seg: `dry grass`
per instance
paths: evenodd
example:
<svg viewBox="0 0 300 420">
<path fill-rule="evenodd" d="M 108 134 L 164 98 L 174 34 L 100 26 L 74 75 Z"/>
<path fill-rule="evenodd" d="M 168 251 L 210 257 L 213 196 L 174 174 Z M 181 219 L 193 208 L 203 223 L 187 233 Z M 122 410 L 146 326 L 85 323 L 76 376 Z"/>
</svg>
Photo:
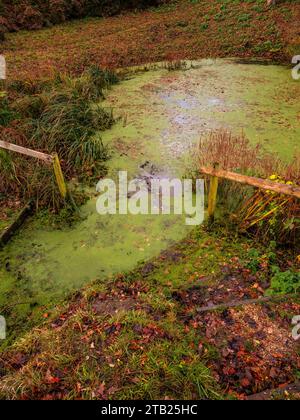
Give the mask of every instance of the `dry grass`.
<svg viewBox="0 0 300 420">
<path fill-rule="evenodd" d="M 260 144 L 253 146 L 244 134 L 239 135 L 235 135 L 228 131 L 224 130 L 212 131 L 208 136 L 206 136 L 200 139 L 198 146 L 197 161 L 200 166 L 211 166 L 218 162 L 221 169 L 239 172 L 246 175 L 266 176 L 278 171 L 282 164 L 278 157 L 265 153 Z"/>
<path fill-rule="evenodd" d="M 281 245 L 291 247 L 296 253 L 300 253 L 300 205 L 299 200 L 289 197 L 279 195 L 266 191 L 258 191 L 251 187 L 223 180 L 220 184 L 219 195 L 224 208 L 231 216 L 238 225 L 240 230 L 253 235 L 256 239 L 266 243 L 272 240 Z M 223 130 L 213 132 L 207 137 L 202 138 L 199 143 L 197 158 L 197 167 L 208 166 L 218 163 L 222 169 L 262 178 L 269 178 L 275 182 L 299 185 L 300 181 L 300 156 L 295 156 L 294 160 L 288 164 L 281 161 L 277 155 L 265 152 L 261 145 L 252 145 L 243 134 L 239 136 Z"/>
</svg>

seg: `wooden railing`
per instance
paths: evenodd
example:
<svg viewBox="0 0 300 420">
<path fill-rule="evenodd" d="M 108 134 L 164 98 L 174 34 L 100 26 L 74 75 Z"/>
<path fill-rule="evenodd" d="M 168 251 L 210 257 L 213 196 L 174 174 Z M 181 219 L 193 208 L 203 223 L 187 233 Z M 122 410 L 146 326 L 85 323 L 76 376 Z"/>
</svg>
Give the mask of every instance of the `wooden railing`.
<svg viewBox="0 0 300 420">
<path fill-rule="evenodd" d="M 208 200 L 208 215 L 210 220 L 214 219 L 217 201 L 218 186 L 219 182 L 219 178 L 235 182 L 242 184 L 252 186 L 264 190 L 269 191 L 273 191 L 274 193 L 286 195 L 294 197 L 300 199 L 300 188 L 299 186 L 284 184 L 278 182 L 274 182 L 270 180 L 252 177 L 239 174 L 232 172 L 219 169 L 218 164 L 215 164 L 213 168 L 200 167 L 200 173 L 211 176 L 209 193 Z"/>
<path fill-rule="evenodd" d="M 47 164 L 52 164 L 57 183 L 59 191 L 63 198 L 66 198 L 68 192 L 61 167 L 59 159 L 57 154 L 51 155 L 47 154 L 37 151 L 13 144 L 5 141 L 0 140 L 0 148 L 17 153 L 35 158 L 43 161 Z"/>
</svg>

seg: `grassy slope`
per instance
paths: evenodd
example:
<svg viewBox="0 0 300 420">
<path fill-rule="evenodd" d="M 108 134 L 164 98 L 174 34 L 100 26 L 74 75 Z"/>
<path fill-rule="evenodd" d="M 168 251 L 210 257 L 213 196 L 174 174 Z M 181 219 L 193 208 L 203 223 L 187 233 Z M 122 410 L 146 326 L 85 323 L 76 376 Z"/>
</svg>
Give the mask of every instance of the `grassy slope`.
<svg viewBox="0 0 300 420">
<path fill-rule="evenodd" d="M 0 371 L 3 377 L 0 383 L 0 394 L 1 398 L 45 399 L 68 398 L 123 399 L 146 398 L 150 399 L 243 397 L 288 382 L 293 382 L 299 373 L 299 361 L 296 343 L 291 339 L 290 318 L 300 310 L 300 305 L 292 302 L 263 306 L 259 305 L 202 314 L 196 313 L 198 308 L 211 302 L 216 303 L 261 296 L 266 285 L 263 273 L 268 265 L 268 257 L 260 252 L 255 261 L 264 267 L 257 276 L 248 268 L 254 265 L 250 243 L 244 240 L 220 239 L 221 235 L 201 229 L 189 238 L 162 253 L 160 257 L 139 267 L 132 273 L 119 275 L 109 280 L 100 279 L 75 296 L 73 300 L 53 313 L 45 314 L 49 319 L 44 326 L 34 330 L 22 339 L 0 359 Z"/>
<path fill-rule="evenodd" d="M 291 56 L 300 52 L 300 43 L 298 27 L 300 16 L 300 1 L 283 1 L 274 8 L 267 8 L 265 0 L 240 1 L 236 0 L 205 0 L 199 1 L 183 0 L 174 4 L 141 13 L 102 19 L 88 19 L 74 22 L 35 32 L 23 32 L 9 35 L 7 40 L 2 46 L 2 52 L 7 56 L 10 78 L 16 78 L 48 76 L 55 69 L 66 69 L 73 72 L 81 71 L 88 63 L 97 63 L 103 66 L 117 67 L 156 61 L 189 58 L 237 56 L 244 57 L 261 57 L 281 60 L 290 62 Z"/>
</svg>

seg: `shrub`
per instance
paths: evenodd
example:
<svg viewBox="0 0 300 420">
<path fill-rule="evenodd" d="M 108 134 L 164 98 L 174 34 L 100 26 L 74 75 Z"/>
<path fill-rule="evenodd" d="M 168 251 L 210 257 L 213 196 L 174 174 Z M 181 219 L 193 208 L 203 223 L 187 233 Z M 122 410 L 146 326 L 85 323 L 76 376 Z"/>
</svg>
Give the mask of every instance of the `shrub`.
<svg viewBox="0 0 300 420">
<path fill-rule="evenodd" d="M 166 0 L 74 0 L 50 0 L 46 1 L 42 0 L 16 0 L 13 2 L 10 0 L 1 0 L 0 7 L 0 14 L 6 19 L 7 25 L 1 26 L 1 19 L 0 22 L 0 37 L 4 37 L 5 30 L 33 29 L 37 29 L 50 24 L 56 24 L 70 19 L 81 18 L 87 16 L 109 16 L 114 15 L 128 9 L 142 8 L 154 6 L 166 2 Z"/>
<path fill-rule="evenodd" d="M 49 9 L 47 13 L 44 14 L 47 18 L 48 23 L 55 24 L 57 24 L 65 21 L 66 20 L 65 9 L 65 1 L 63 0 L 50 0 L 49 3 Z"/>
<path fill-rule="evenodd" d="M 5 38 L 5 34 L 7 30 L 8 24 L 6 20 L 5 18 L 4 20 L 4 18 L 0 16 L 0 43 L 2 40 L 3 42 Z M 1 2 L 0 4 L 0 14 L 1 12 Z"/>
<path fill-rule="evenodd" d="M 35 8 L 29 5 L 28 5 L 22 9 L 22 13 L 19 13 L 16 18 L 16 22 L 18 26 L 19 27 L 23 29 L 39 29 L 43 27 L 43 16 L 41 12 Z"/>
</svg>

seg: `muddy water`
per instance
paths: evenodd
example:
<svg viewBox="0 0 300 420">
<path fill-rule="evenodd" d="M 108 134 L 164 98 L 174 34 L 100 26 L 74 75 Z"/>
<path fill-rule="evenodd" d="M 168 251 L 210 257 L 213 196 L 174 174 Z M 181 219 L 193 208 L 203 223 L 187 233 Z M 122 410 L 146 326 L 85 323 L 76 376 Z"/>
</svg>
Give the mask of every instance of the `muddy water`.
<svg viewBox="0 0 300 420">
<path fill-rule="evenodd" d="M 223 61 L 204 61 L 185 71 L 171 72 L 159 70 L 136 74 L 109 91 L 106 106 L 114 108 L 115 115 L 122 117 L 114 128 L 102 135 L 103 139 L 114 151 L 109 167 L 110 176 L 115 177 L 118 170 L 127 170 L 130 176 L 139 175 L 141 165 L 151 162 L 158 172 L 170 175 L 182 175 L 188 162 L 189 150 L 197 141 L 200 135 L 214 128 L 227 127 L 236 132 L 244 131 L 251 141 L 263 143 L 267 148 L 278 151 L 284 159 L 290 159 L 299 148 L 300 130 L 300 83 L 294 82 L 288 69 L 276 66 L 249 65 Z M 84 220 L 71 229 L 53 230 L 34 220 L 29 221 L 19 234 L 1 253 L 0 307 L 11 305 L 9 320 L 10 332 L 15 325 L 28 325 L 28 320 L 35 322 L 41 305 L 54 305 L 58 300 L 96 278 L 102 279 L 117 272 L 131 269 L 140 261 L 154 256 L 171 243 L 183 237 L 188 231 L 183 219 L 177 216 L 99 216 L 96 212 L 96 198 L 90 200 L 83 210 Z"/>
</svg>

